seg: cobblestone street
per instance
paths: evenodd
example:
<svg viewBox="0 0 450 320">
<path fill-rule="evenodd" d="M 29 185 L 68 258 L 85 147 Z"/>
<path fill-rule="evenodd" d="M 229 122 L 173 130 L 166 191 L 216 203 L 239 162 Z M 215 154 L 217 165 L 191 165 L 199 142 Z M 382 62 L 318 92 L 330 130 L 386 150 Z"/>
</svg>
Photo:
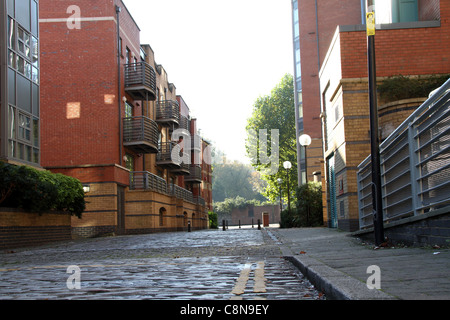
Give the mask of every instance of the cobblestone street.
<svg viewBox="0 0 450 320">
<path fill-rule="evenodd" d="M 269 230 L 245 229 L 213 230 L 184 233 L 167 233 L 99 238 L 73 241 L 31 248 L 3 251 L 0 255 L 0 299 L 79 299 L 83 300 L 90 299 L 130 299 L 137 300 L 148 299 L 171 300 L 177 299 L 196 300 L 252 300 L 256 299 L 287 300 L 322 299 L 324 298 L 291 263 L 282 258 L 279 243 Z M 75 287 L 78 275 L 79 287 Z"/>
</svg>

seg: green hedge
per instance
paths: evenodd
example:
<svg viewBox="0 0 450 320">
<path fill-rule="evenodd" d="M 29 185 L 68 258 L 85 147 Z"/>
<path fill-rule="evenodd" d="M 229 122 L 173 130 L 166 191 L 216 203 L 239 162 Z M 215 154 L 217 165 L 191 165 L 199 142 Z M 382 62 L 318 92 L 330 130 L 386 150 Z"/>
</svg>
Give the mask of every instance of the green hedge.
<svg viewBox="0 0 450 320">
<path fill-rule="evenodd" d="M 450 74 L 445 74 L 443 75 L 435 75 L 428 77 L 419 77 L 415 78 L 399 75 L 390 77 L 384 80 L 378 87 L 381 99 L 387 102 L 391 102 L 399 100 L 406 99 L 428 97 L 431 91 L 438 88 L 450 78 Z"/>
<path fill-rule="evenodd" d="M 25 210 L 40 213 L 51 210 L 64 211 L 79 218 L 85 209 L 85 201 L 83 187 L 79 180 L 60 174 L 55 174 L 48 171 L 41 171 L 25 166 L 18 166 L 0 162 L 0 206 L 4 207 L 21 208 Z"/>
</svg>

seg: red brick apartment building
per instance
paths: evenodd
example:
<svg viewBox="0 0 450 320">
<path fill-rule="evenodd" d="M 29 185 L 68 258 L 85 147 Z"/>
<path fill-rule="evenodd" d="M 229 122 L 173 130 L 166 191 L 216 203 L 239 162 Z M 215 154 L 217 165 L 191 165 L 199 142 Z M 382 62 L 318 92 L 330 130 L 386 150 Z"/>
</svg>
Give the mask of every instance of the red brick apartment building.
<svg viewBox="0 0 450 320">
<path fill-rule="evenodd" d="M 94 236 L 106 233 L 126 234 L 184 230 L 189 226 L 193 229 L 208 228 L 207 210 L 211 207 L 210 168 L 201 171 L 202 162 L 192 165 L 188 161 L 191 154 L 204 152 L 201 148 L 190 150 L 183 146 L 196 136 L 195 120 L 190 118 L 189 109 L 183 105 L 174 85 L 169 82 L 166 71 L 154 61 L 154 52 L 149 45 L 141 45 L 139 28 L 121 0 L 97 0 L 61 1 L 41 0 L 40 4 L 41 98 L 41 142 L 42 146 L 41 165 L 49 170 L 78 178 L 86 188 L 87 207 L 82 219 L 72 218 L 72 233 L 74 237 Z"/>
<path fill-rule="evenodd" d="M 323 159 L 324 220 L 329 226 L 352 231 L 358 229 L 358 208 L 356 175 L 357 167 L 370 153 L 367 59 L 367 40 L 365 22 L 367 0 L 323 0 L 311 1 L 293 0 L 293 7 L 298 6 L 298 17 L 299 60 L 301 64 L 301 88 L 298 92 L 302 103 L 304 132 L 312 132 L 313 141 L 320 135 L 311 126 L 317 127 L 317 118 L 322 120 L 322 133 Z M 447 49 L 450 43 L 450 2 L 445 0 L 375 0 L 376 23 L 380 24 L 375 35 L 377 78 L 379 84 L 388 77 L 400 75 L 411 77 L 437 75 L 450 73 L 450 53 Z M 395 129 L 426 97 L 422 99 L 410 99 L 406 101 L 395 102 L 378 99 L 381 133 L 384 137 Z M 308 165 L 315 160 L 310 160 L 308 154 Z M 307 175 L 311 179 L 310 168 Z"/>
</svg>

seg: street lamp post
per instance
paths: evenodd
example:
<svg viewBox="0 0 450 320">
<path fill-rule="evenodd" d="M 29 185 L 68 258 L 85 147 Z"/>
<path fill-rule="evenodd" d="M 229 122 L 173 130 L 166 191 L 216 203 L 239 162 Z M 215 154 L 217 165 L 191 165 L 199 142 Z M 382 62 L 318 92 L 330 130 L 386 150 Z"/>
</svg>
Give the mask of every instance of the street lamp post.
<svg viewBox="0 0 450 320">
<path fill-rule="evenodd" d="M 283 164 L 283 166 L 286 170 L 287 174 L 287 183 L 288 207 L 289 215 L 291 211 L 290 208 L 290 197 L 289 180 L 289 170 L 292 166 L 291 162 L 287 161 L 286 160 Z"/>
<path fill-rule="evenodd" d="M 372 176 L 372 192 L 374 215 L 374 225 L 375 243 L 378 247 L 384 240 L 384 231 L 382 206 L 380 160 L 380 155 L 379 144 L 380 144 L 379 135 L 378 112 L 376 90 L 376 74 L 375 51 L 375 23 L 374 2 L 373 0 L 369 0 L 366 25 L 367 29 L 367 42 L 368 72 L 369 94 L 370 124 L 371 156 Z"/>
<path fill-rule="evenodd" d="M 279 189 L 280 205 L 280 213 L 282 210 L 282 188 L 281 190 L 282 179 L 280 178 L 278 178 L 277 181 L 279 185 Z"/>
<path fill-rule="evenodd" d="M 308 134 L 304 134 L 299 137 L 299 143 L 304 147 L 305 153 L 305 182 L 309 181 L 308 180 L 307 177 L 307 168 L 308 170 L 307 163 L 307 148 L 311 143 L 312 142 L 311 138 Z"/>
</svg>

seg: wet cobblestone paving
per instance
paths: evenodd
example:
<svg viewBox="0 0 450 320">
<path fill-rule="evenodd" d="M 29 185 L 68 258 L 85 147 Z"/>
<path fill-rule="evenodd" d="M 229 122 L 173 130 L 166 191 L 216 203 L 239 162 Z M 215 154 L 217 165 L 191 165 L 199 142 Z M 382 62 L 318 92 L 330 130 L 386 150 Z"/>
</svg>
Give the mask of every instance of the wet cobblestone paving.
<svg viewBox="0 0 450 320">
<path fill-rule="evenodd" d="M 0 255 L 0 299 L 31 299 L 50 300 L 65 299 L 96 300 L 125 299 L 140 300 L 147 299 L 170 300 L 257 300 L 261 299 L 278 300 L 287 300 L 320 299 L 324 298 L 291 263 L 282 258 L 280 249 L 275 238 L 265 230 L 249 229 L 230 230 L 225 231 L 211 230 L 186 233 L 168 233 L 89 239 L 62 243 L 32 248 L 3 251 Z"/>
</svg>

